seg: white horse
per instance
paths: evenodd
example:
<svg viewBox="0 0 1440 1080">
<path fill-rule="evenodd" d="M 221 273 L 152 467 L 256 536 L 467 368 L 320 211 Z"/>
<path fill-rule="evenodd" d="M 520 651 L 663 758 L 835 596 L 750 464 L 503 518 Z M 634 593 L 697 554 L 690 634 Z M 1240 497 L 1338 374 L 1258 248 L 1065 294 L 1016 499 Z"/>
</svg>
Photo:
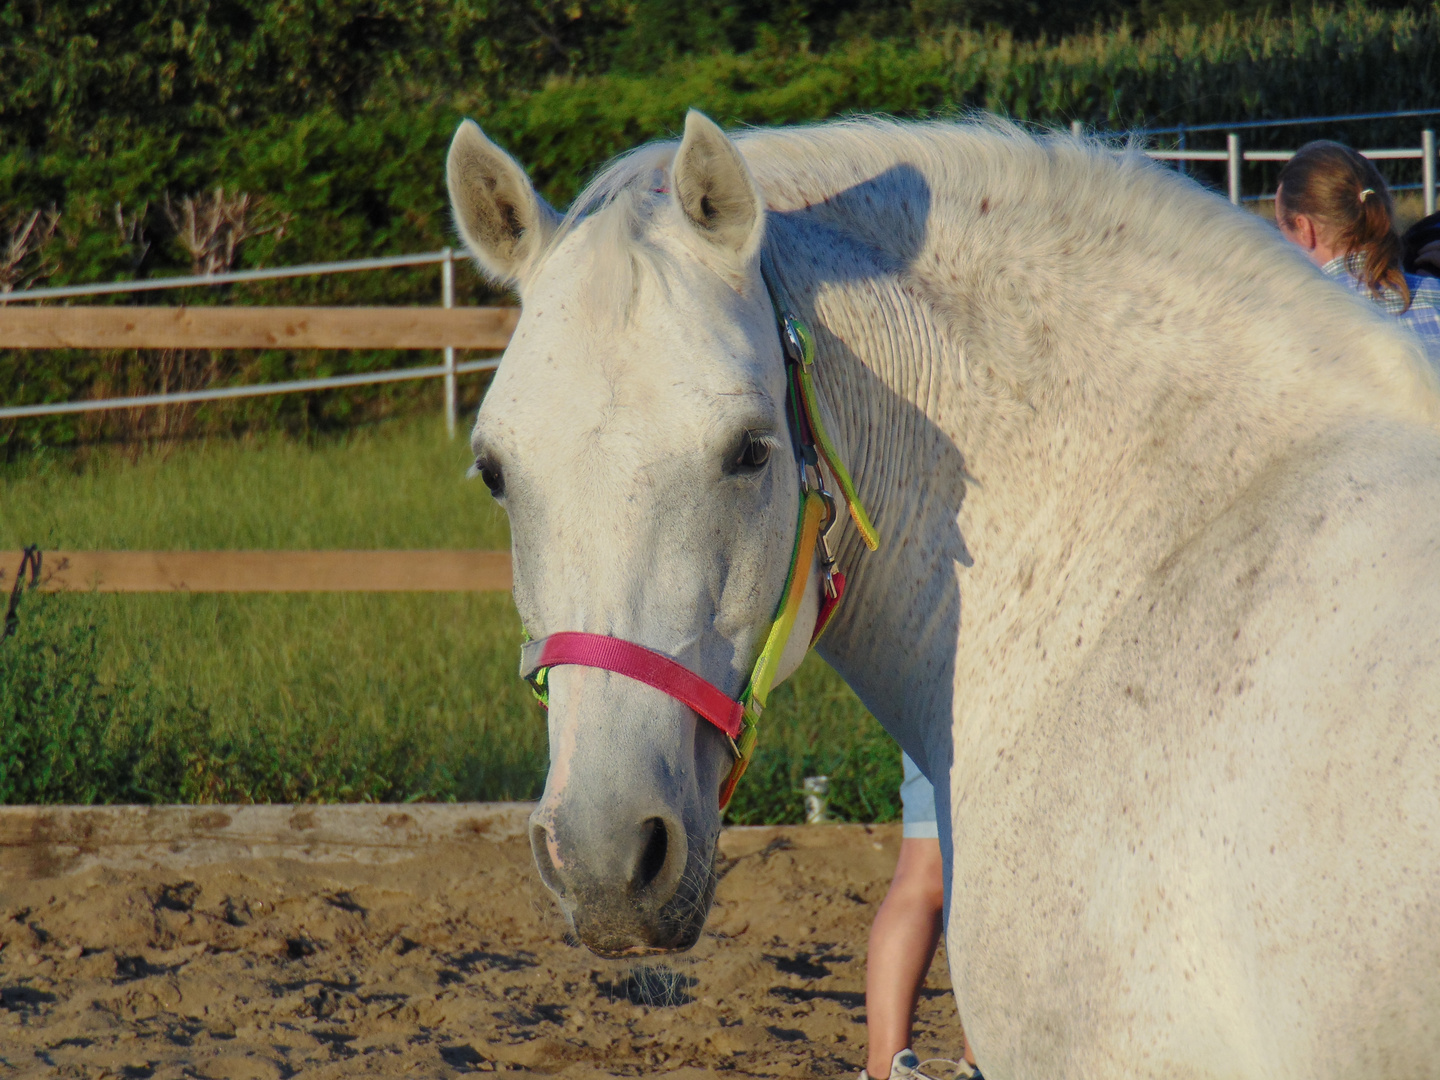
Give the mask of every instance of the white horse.
<svg viewBox="0 0 1440 1080">
<path fill-rule="evenodd" d="M 516 603 L 531 636 L 578 630 L 630 640 L 667 655 L 734 696 L 743 685 L 787 578 L 799 498 L 773 301 L 814 329 L 821 410 L 882 536 L 875 554 L 843 523 L 836 553 L 851 585 L 819 650 L 936 783 L 947 868 L 947 949 L 964 1025 L 987 1077 L 1440 1077 L 1440 389 L 1416 348 L 1369 308 L 1327 282 L 1263 224 L 1141 157 L 1000 125 L 854 122 L 728 136 L 693 112 L 680 142 L 645 146 L 600 175 L 564 220 L 538 197 L 523 171 L 468 122 L 455 135 L 447 172 L 458 227 L 484 270 L 519 290 L 524 312 L 473 431 L 478 468 L 512 520 Z M 712 898 L 719 787 L 732 762 L 728 739 L 677 700 L 613 670 L 570 665 L 549 670 L 551 771 L 531 828 L 536 861 L 583 941 L 608 956 L 690 946 Z M 815 569 L 781 674 L 803 657 L 821 586 Z"/>
</svg>

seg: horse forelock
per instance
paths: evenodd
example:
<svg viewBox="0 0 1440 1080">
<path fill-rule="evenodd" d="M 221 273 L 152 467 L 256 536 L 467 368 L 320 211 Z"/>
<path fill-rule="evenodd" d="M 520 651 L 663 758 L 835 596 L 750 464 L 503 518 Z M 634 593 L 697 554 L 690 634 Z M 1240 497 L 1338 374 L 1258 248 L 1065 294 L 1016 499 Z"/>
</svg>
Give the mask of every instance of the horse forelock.
<svg viewBox="0 0 1440 1080">
<path fill-rule="evenodd" d="M 668 284 L 673 268 L 666 253 L 654 243 L 649 225 L 669 188 L 669 167 L 679 143 L 674 140 L 645 144 L 618 157 L 599 172 L 573 201 L 542 255 L 541 262 L 554 258 L 562 248 L 583 242 L 591 270 L 582 284 L 597 313 L 624 323 L 631 317 L 638 288 L 645 278 L 663 288 Z"/>
</svg>

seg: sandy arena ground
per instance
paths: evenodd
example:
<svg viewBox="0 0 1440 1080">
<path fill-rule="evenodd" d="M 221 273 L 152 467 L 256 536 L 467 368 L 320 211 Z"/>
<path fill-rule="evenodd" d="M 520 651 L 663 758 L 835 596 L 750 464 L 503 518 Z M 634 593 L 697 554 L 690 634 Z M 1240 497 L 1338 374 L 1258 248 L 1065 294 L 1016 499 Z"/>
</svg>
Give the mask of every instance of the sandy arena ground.
<svg viewBox="0 0 1440 1080">
<path fill-rule="evenodd" d="M 213 1078 L 445 1077 L 495 1071 L 548 1076 L 852 1076 L 863 1062 L 865 936 L 894 866 L 899 826 L 815 826 L 732 830 L 725 835 L 718 900 L 701 943 L 688 955 L 645 965 L 612 963 L 565 942 L 564 925 L 534 870 L 523 832 L 525 806 L 426 807 L 2 809 L 0 817 L 0 1075 L 23 1077 Z M 955 1057 L 961 1035 L 942 957 L 932 969 L 917 1029 L 917 1050 Z"/>
</svg>

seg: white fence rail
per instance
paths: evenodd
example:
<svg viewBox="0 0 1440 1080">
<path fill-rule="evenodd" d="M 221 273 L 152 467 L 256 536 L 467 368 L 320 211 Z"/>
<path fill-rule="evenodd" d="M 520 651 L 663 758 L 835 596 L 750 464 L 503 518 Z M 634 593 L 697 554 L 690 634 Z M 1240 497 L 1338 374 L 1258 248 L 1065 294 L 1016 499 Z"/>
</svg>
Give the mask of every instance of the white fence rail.
<svg viewBox="0 0 1440 1080">
<path fill-rule="evenodd" d="M 451 248 L 439 252 L 297 265 L 285 267 L 226 272 L 209 275 L 158 278 L 56 287 L 47 287 L 0 293 L 0 306 L 9 303 L 143 292 L 188 287 L 207 287 L 246 282 L 276 280 L 299 277 L 439 264 L 452 267 L 456 256 Z"/>
<path fill-rule="evenodd" d="M 0 407 L 0 420 L 168 405 L 187 404 L 301 392 L 312 392 L 419 379 L 442 378 L 444 386 L 444 409 L 448 433 L 455 434 L 459 375 L 493 371 L 499 361 L 493 359 L 457 362 L 455 346 L 444 346 L 440 365 L 280 382 L 118 398 Z M 10 304 L 242 283 L 439 264 L 441 271 L 440 308 L 453 310 L 455 250 L 448 248 L 438 252 L 201 275 L 30 289 L 0 294 L 0 348 L 16 347 L 6 339 L 3 309 Z"/>
<path fill-rule="evenodd" d="M 279 382 L 150 395 L 7 407 L 0 407 L 0 419 L 17 419 L 51 415 L 73 414 L 130 408 L 199 403 L 303 392 L 313 392 L 420 379 L 443 378 L 447 379 L 447 426 L 453 436 L 455 421 L 449 380 L 458 375 L 492 371 L 498 366 L 499 360 L 491 359 L 448 365 L 439 365 Z"/>
<path fill-rule="evenodd" d="M 1230 201 L 1238 206 L 1242 200 L 1242 164 L 1248 162 L 1282 162 L 1290 160 L 1295 154 L 1295 150 L 1243 150 L 1239 133 L 1229 133 L 1226 150 L 1146 150 L 1146 154 L 1153 159 L 1178 162 L 1227 162 L 1227 186 Z M 1435 135 L 1431 128 L 1421 131 L 1421 145 L 1417 147 L 1366 149 L 1358 152 L 1373 161 L 1400 160 L 1419 160 L 1422 164 L 1421 187 L 1425 216 L 1435 213 L 1437 180 Z M 1078 133 L 1078 124 L 1071 127 Z"/>
</svg>

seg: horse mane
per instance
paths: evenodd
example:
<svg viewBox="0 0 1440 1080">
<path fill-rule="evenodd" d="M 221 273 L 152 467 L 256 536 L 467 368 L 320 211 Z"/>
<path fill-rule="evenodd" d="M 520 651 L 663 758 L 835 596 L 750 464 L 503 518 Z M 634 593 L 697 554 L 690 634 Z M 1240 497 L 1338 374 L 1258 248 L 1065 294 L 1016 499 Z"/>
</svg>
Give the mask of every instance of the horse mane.
<svg viewBox="0 0 1440 1080">
<path fill-rule="evenodd" d="M 1181 340 L 1194 333 L 1223 341 L 1294 382 L 1325 373 L 1353 386 L 1356 376 L 1387 397 L 1398 394 L 1433 419 L 1440 418 L 1440 379 L 1414 343 L 1374 306 L 1325 282 L 1297 250 L 1278 242 L 1272 227 L 1126 145 L 1078 139 L 1068 133 L 1033 132 L 1000 118 L 980 116 L 957 122 L 911 122 L 865 117 L 797 127 L 744 130 L 733 136 L 766 198 L 768 215 L 813 221 L 863 244 L 906 275 L 914 293 L 932 307 L 958 340 L 977 341 L 977 319 L 998 330 L 996 355 L 984 360 L 1025 397 L 1045 381 L 1103 369 L 1103 356 L 1059 349 L 1057 340 L 1084 340 L 1087 334 L 1057 334 L 1062 323 L 1136 336 L 1143 326 Z M 645 144 L 607 165 L 574 201 L 552 241 L 552 250 L 585 223 L 603 263 L 593 286 L 607 291 L 610 310 L 626 312 L 643 276 L 667 286 L 669 254 L 649 237 L 663 207 L 678 139 Z M 1213 363 L 1214 346 L 1196 350 L 1197 359 Z"/>
</svg>

